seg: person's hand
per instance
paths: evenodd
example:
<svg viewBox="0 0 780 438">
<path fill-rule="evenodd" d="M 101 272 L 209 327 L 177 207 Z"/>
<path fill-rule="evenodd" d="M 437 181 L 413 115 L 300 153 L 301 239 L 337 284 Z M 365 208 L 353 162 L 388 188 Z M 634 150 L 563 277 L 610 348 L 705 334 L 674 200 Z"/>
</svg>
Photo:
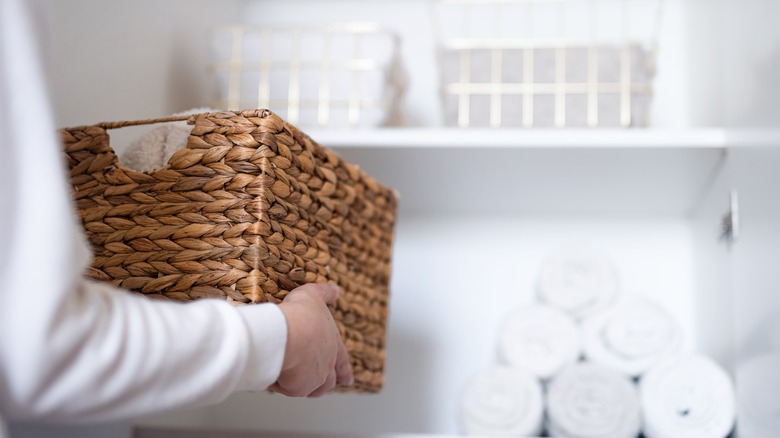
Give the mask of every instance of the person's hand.
<svg viewBox="0 0 780 438">
<path fill-rule="evenodd" d="M 281 372 L 277 382 L 270 387 L 272 391 L 295 397 L 316 397 L 333 390 L 337 384 L 347 386 L 352 384 L 353 376 L 348 354 L 340 336 L 327 304 L 335 304 L 339 291 L 338 286 L 327 284 L 306 284 L 290 292 L 279 306 L 286 319 L 288 331 L 285 353 Z"/>
</svg>

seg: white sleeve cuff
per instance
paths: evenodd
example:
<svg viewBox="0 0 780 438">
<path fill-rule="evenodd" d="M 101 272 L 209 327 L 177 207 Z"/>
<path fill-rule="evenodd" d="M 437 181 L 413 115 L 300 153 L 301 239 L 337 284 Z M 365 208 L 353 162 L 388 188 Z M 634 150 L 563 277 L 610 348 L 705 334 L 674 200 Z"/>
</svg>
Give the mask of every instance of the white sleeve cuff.
<svg viewBox="0 0 780 438">
<path fill-rule="evenodd" d="M 286 320 L 282 311 L 276 304 L 263 304 L 242 306 L 237 308 L 247 328 L 250 343 L 246 366 L 243 376 L 236 389 L 240 391 L 257 391 L 264 390 L 278 379 L 282 367 L 287 339 L 287 327 Z"/>
</svg>

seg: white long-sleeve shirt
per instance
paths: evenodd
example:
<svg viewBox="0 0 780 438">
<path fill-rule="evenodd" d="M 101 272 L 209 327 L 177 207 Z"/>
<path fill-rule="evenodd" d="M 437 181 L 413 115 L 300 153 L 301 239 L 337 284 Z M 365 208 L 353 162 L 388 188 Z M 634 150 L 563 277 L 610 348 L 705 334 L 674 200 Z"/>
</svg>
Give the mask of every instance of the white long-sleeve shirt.
<svg viewBox="0 0 780 438">
<path fill-rule="evenodd" d="M 185 304 L 153 301 L 84 279 L 82 273 L 90 258 L 66 182 L 65 161 L 48 98 L 33 19 L 23 0 L 0 0 L 0 437 L 8 435 L 2 418 L 55 421 L 112 420 L 175 408 L 217 403 L 236 390 L 263 390 L 277 379 L 281 368 L 287 336 L 286 320 L 278 306 L 269 304 L 236 308 L 222 301 L 206 300 Z"/>
</svg>

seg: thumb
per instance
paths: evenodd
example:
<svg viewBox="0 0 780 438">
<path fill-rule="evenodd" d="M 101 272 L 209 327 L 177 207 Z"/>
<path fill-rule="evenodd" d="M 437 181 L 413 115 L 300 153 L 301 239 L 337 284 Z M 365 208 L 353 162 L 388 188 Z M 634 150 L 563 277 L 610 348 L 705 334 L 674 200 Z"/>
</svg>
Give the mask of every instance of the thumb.
<svg viewBox="0 0 780 438">
<path fill-rule="evenodd" d="M 326 304 L 335 304 L 339 295 L 340 289 L 338 285 L 332 284 L 318 284 L 323 300 Z"/>
<path fill-rule="evenodd" d="M 292 291 L 285 297 L 284 301 L 289 302 L 296 301 L 304 295 L 313 298 L 318 298 L 326 304 L 335 304 L 339 294 L 339 288 L 336 284 L 316 283 L 310 283 L 301 286 Z"/>
</svg>

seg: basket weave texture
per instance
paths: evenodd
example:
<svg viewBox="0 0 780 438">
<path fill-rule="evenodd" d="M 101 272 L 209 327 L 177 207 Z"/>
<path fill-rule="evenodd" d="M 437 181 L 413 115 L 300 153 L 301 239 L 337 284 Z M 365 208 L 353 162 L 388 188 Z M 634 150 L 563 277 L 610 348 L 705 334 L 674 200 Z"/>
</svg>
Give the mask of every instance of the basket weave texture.
<svg viewBox="0 0 780 438">
<path fill-rule="evenodd" d="M 129 122 L 105 123 L 61 130 L 74 194 L 81 218 L 95 255 L 87 276 L 152 297 L 184 301 L 201 298 L 221 298 L 236 304 L 271 302 L 280 303 L 290 290 L 309 282 L 338 283 L 342 292 L 331 310 L 351 358 L 356 381 L 350 391 L 377 392 L 382 388 L 392 243 L 397 203 L 396 194 L 268 110 L 248 110 Z M 121 166 L 110 144 L 107 129 L 186 119 L 193 127 L 186 147 L 176 152 L 165 167 L 144 173 Z"/>
</svg>

